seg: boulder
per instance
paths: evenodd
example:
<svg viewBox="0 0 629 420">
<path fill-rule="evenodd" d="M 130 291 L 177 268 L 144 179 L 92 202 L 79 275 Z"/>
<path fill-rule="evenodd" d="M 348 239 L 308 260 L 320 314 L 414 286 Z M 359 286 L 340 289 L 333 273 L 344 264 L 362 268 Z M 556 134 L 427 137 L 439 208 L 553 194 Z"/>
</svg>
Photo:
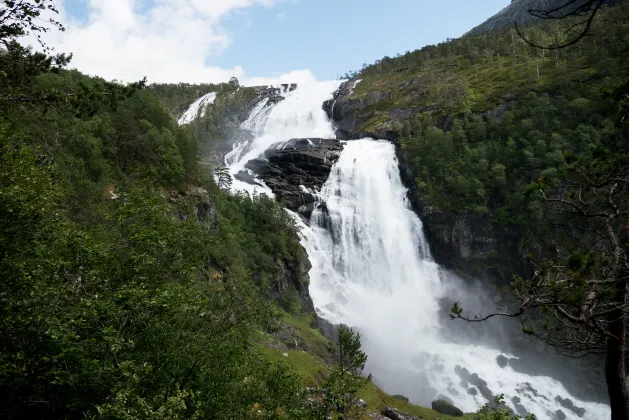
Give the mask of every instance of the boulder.
<svg viewBox="0 0 629 420">
<path fill-rule="evenodd" d="M 504 368 L 509 365 L 509 360 L 506 356 L 502 355 L 498 355 L 496 359 L 497 364 L 502 368 Z"/>
<path fill-rule="evenodd" d="M 409 414 L 404 413 L 397 409 L 389 407 L 385 407 L 382 411 L 382 415 L 391 420 L 424 420 Z"/>
<path fill-rule="evenodd" d="M 441 399 L 432 402 L 431 406 L 433 410 L 439 413 L 452 416 L 459 417 L 463 416 L 464 413 L 458 408 L 446 400 Z"/>
</svg>

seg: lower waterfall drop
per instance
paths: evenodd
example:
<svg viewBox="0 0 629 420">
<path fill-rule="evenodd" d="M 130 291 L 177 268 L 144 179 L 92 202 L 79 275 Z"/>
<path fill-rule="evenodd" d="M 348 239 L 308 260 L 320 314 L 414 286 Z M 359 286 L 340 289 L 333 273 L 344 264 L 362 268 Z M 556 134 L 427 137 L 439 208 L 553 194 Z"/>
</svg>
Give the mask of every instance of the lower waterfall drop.
<svg viewBox="0 0 629 420">
<path fill-rule="evenodd" d="M 409 208 L 406 196 L 407 191 L 401 182 L 394 146 L 390 142 L 363 139 L 348 142 L 319 195 L 322 205 L 312 214 L 310 227 L 303 225 L 301 230 L 302 240 L 312 264 L 310 275 L 310 292 L 319 315 L 334 323 L 344 323 L 359 330 L 363 340 L 363 347 L 369 358 L 367 369 L 387 392 L 404 394 L 413 402 L 430 406 L 430 401 L 444 395 L 465 412 L 473 412 L 498 394 L 505 394 L 506 403 L 517 413 L 529 412 L 536 415 L 538 419 L 553 419 L 557 410 L 562 410 L 567 419 L 609 419 L 610 411 L 607 405 L 575 401 L 575 411 L 568 410 L 556 400 L 556 396 L 569 397 L 569 393 L 561 383 L 549 377 L 532 376 L 497 366 L 496 359 L 503 352 L 488 345 L 455 343 L 445 338 L 442 331 L 448 316 L 439 305 L 439 301 L 456 292 L 458 280 L 444 271 L 432 260 L 419 217 Z"/>
</svg>

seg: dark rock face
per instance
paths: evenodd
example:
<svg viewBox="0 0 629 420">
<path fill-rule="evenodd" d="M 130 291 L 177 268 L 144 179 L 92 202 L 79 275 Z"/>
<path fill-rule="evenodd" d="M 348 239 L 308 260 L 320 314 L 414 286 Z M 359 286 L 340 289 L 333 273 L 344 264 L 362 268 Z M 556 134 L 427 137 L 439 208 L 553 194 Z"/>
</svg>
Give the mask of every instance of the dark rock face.
<svg viewBox="0 0 629 420">
<path fill-rule="evenodd" d="M 334 163 L 339 159 L 343 146 L 340 141 L 332 139 L 293 139 L 274 149 L 270 149 L 266 151 L 263 159 L 255 159 L 248 162 L 246 167 L 262 179 L 278 198 L 282 200 L 288 209 L 299 212 L 308 218 L 314 209 L 315 199 L 313 192 L 319 190 L 326 180 Z"/>
<path fill-rule="evenodd" d="M 446 400 L 441 399 L 439 400 L 433 401 L 431 405 L 432 409 L 442 414 L 447 415 L 458 417 L 463 416 L 464 413 L 458 408 Z"/>
<path fill-rule="evenodd" d="M 192 198 L 196 204 L 196 216 L 198 220 L 205 223 L 209 230 L 215 230 L 217 227 L 217 214 L 216 207 L 209 194 L 208 191 L 200 187 L 189 186 L 187 190 L 182 192 L 178 191 L 169 191 L 168 196 L 168 201 L 172 203 L 177 203 L 181 201 L 185 198 Z M 180 211 L 177 216 L 181 220 L 185 220 L 186 216 Z"/>
</svg>

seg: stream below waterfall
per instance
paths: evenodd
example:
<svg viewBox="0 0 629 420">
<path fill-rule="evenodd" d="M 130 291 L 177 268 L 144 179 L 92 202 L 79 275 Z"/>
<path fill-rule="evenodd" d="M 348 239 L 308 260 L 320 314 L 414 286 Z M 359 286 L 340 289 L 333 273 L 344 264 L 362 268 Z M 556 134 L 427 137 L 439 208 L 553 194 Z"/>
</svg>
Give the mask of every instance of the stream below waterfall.
<svg viewBox="0 0 629 420">
<path fill-rule="evenodd" d="M 560 382 L 548 376 L 533 376 L 517 372 L 509 366 L 500 367 L 496 361 L 499 355 L 512 356 L 500 349 L 500 324 L 489 324 L 484 330 L 490 338 L 467 341 L 447 331 L 451 322 L 439 303 L 445 298 L 457 298 L 463 306 L 484 307 L 484 293 L 473 292 L 456 276 L 439 267 L 433 260 L 422 230 L 421 220 L 410 208 L 400 176 L 394 145 L 384 140 L 361 139 L 347 142 L 329 177 L 316 198 L 326 205 L 315 209 L 308 225 L 300 220 L 302 242 L 313 266 L 310 272 L 310 292 L 319 315 L 333 323 L 343 323 L 360 330 L 364 349 L 369 357 L 367 371 L 373 374 L 375 382 L 390 394 L 403 394 L 413 402 L 427 406 L 439 396 L 445 396 L 465 412 L 474 412 L 496 394 L 504 394 L 507 405 L 517 413 L 533 413 L 540 419 L 554 419 L 559 409 L 570 419 L 601 419 L 610 417 L 609 407 L 603 404 L 580 401 L 572 396 Z M 292 138 L 334 138 L 334 128 L 321 106 L 324 101 L 330 99 L 340 83 L 336 81 L 299 86 L 296 90 L 282 93 L 284 100 L 270 104 L 266 98 L 256 105 L 242 127 L 251 131 L 255 139 L 247 143 L 237 143 L 225 159 L 233 175 L 245 170 L 246 162 L 262 155 L 266 150 Z M 254 183 L 234 180 L 233 189 L 273 195 L 260 179 L 255 179 Z M 558 397 L 571 399 L 572 409 L 568 408 Z"/>
</svg>

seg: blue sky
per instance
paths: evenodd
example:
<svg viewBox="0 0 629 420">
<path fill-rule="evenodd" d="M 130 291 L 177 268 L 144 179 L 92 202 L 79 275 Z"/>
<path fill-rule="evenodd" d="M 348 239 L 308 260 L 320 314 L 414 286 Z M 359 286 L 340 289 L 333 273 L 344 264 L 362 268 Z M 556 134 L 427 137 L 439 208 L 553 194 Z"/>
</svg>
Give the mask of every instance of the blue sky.
<svg viewBox="0 0 629 420">
<path fill-rule="evenodd" d="M 510 0 L 334 0 L 65 0 L 61 6 L 69 31 L 54 36 L 57 50 L 74 53 L 74 64 L 81 70 L 110 79 L 135 80 L 141 75 L 149 76 L 149 81 L 181 81 L 196 82 L 225 80 L 233 75 L 254 82 L 275 78 L 315 78 L 319 80 L 329 80 L 381 58 L 460 36 L 509 4 Z"/>
<path fill-rule="evenodd" d="M 510 0 L 440 0 L 389 0 L 385 2 L 373 0 L 300 0 L 297 4 L 281 5 L 271 10 L 258 7 L 245 14 L 235 14 L 226 21 L 226 26 L 233 39 L 233 45 L 215 58 L 215 63 L 221 66 L 241 65 L 253 74 L 268 75 L 285 72 L 297 68 L 309 68 L 318 79 L 335 78 L 349 70 L 358 69 L 364 63 L 370 63 L 387 55 L 391 56 L 459 36 L 505 7 Z"/>
</svg>

